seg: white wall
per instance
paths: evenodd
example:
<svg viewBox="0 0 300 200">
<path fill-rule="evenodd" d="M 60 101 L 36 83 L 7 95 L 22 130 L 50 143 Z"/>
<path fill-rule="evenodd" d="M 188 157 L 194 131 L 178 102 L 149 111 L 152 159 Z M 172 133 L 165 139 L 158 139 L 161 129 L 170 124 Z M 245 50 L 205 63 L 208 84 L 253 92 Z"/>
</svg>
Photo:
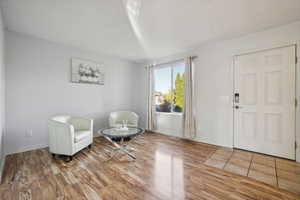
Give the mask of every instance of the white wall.
<svg viewBox="0 0 300 200">
<path fill-rule="evenodd" d="M 6 49 L 7 53 L 6 62 L 6 112 L 7 131 L 5 141 L 5 147 L 6 153 L 18 152 L 46 146 L 48 142 L 47 125 L 47 119 L 55 115 L 66 114 L 84 116 L 94 118 L 94 128 L 95 132 L 106 125 L 109 112 L 116 110 L 130 110 L 132 107 L 132 96 L 133 72 L 135 67 L 132 63 L 106 56 L 101 56 L 88 52 L 84 52 L 76 48 L 66 46 L 38 39 L 13 32 L 6 32 Z M 70 83 L 70 61 L 71 57 L 76 57 L 84 59 L 93 60 L 104 64 L 105 74 L 105 86 L 82 84 L 78 84 Z M 32 137 L 27 136 L 29 131 L 32 131 Z"/>
<path fill-rule="evenodd" d="M 234 55 L 249 52 L 298 43 L 300 46 L 300 22 L 296 22 L 291 24 L 267 30 L 231 40 L 212 42 L 201 46 L 196 50 L 179 55 L 172 56 L 153 61 L 155 63 L 165 62 L 184 57 L 186 55 L 197 55 L 196 64 L 196 75 L 197 115 L 197 136 L 196 140 L 212 144 L 231 147 L 233 146 L 233 111 L 232 107 L 233 75 L 233 70 L 232 63 Z M 181 130 L 181 124 L 174 124 L 174 116 L 168 115 L 169 119 L 165 119 L 158 123 L 166 123 L 159 126 L 168 129 L 171 135 L 178 135 L 178 131 L 171 131 L 177 126 L 176 130 Z M 300 146 L 300 112 L 298 106 L 297 123 L 297 141 Z M 300 161 L 300 147 L 297 151 L 297 160 Z M 297 89 L 298 99 L 300 99 L 300 88 Z M 300 77 L 298 79 L 297 87 L 300 85 Z M 298 58 L 300 51 L 298 45 Z"/>
<path fill-rule="evenodd" d="M 182 137 L 182 114 L 176 113 L 158 113 L 156 114 L 157 118 L 157 132 L 161 133 L 178 137 Z"/>
<path fill-rule="evenodd" d="M 4 26 L 3 24 L 1 10 L 0 11 L 0 182 L 1 180 L 1 175 L 4 164 L 4 158 L 3 143 L 3 139 L 5 132 L 5 76 L 4 57 Z"/>
<path fill-rule="evenodd" d="M 133 72 L 133 85 L 131 89 L 132 91 L 132 110 L 138 114 L 140 118 L 139 121 L 139 126 L 143 128 L 146 128 L 147 114 L 147 76 L 146 69 L 145 67 L 138 64 L 135 68 Z"/>
<path fill-rule="evenodd" d="M 292 44 L 299 44 L 300 38 L 300 22 L 289 24 L 290 25 L 283 26 L 231 40 L 223 41 L 205 45 L 194 52 L 199 56 L 196 63 L 197 69 L 196 76 L 198 80 L 197 84 L 198 106 L 198 136 L 200 141 L 231 147 L 233 146 L 233 115 L 232 102 L 233 80 L 233 63 L 232 65 L 233 56 L 238 54 L 282 46 Z M 298 148 L 297 155 L 300 162 L 300 152 Z M 298 129 L 298 134 L 297 139 L 299 144 L 300 133 Z M 297 121 L 298 125 L 300 125 L 299 120 L 298 116 Z M 297 95 L 300 95 L 298 87 Z"/>
</svg>

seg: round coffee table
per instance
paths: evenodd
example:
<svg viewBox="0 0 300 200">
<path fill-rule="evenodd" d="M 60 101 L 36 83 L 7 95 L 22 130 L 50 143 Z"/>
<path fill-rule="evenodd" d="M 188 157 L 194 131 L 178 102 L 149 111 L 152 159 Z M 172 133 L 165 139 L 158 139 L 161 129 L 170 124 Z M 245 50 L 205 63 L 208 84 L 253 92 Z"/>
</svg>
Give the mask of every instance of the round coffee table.
<svg viewBox="0 0 300 200">
<path fill-rule="evenodd" d="M 133 155 L 130 151 L 135 149 L 133 147 L 129 146 L 127 145 L 129 144 L 124 144 L 124 140 L 132 140 L 138 136 L 144 133 L 144 129 L 136 127 L 128 127 L 128 130 L 126 130 L 118 128 L 108 128 L 102 129 L 98 131 L 98 134 L 102 136 L 107 140 L 114 146 L 112 150 L 110 158 L 108 160 L 112 159 L 115 156 L 120 152 L 125 154 L 133 159 L 136 159 L 135 155 Z"/>
</svg>

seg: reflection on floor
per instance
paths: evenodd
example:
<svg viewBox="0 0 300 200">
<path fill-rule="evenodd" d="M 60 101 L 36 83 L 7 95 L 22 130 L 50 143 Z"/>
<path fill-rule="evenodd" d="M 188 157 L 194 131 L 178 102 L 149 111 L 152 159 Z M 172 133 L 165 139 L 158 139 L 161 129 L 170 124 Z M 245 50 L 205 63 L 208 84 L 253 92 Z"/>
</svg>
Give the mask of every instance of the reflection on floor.
<svg viewBox="0 0 300 200">
<path fill-rule="evenodd" d="M 300 164 L 289 160 L 274 157 L 251 152 L 227 148 L 220 148 L 204 163 L 211 166 L 212 166 L 245 176 L 247 176 L 262 182 L 273 185 L 277 187 L 285 189 L 296 193 L 300 195 Z"/>
<path fill-rule="evenodd" d="M 246 153 L 229 153 L 216 146 L 184 140 L 159 134 L 147 133 L 131 144 L 137 149 L 136 154 L 137 158 L 134 162 L 130 158 L 121 155 L 117 158 L 107 161 L 108 156 L 106 152 L 110 148 L 110 144 L 104 139 L 100 137 L 95 138 L 91 151 L 86 149 L 77 154 L 71 162 L 66 162 L 61 157 L 53 158 L 46 148 L 7 156 L 4 173 L 3 182 L 0 186 L 0 199 L 26 199 L 49 200 L 58 199 L 75 200 L 79 199 L 126 200 L 180 200 L 184 199 L 219 200 L 242 200 L 246 199 L 250 200 L 295 200 L 300 199 L 300 195 L 288 191 L 253 179 L 203 164 L 207 162 L 209 164 L 214 163 L 220 167 L 225 167 L 225 158 L 233 158 L 232 162 L 228 163 L 226 169 L 239 169 L 239 173 L 244 173 L 246 167 L 242 160 L 246 160 L 253 165 L 254 156 Z M 296 170 L 293 165 L 276 162 L 277 167 L 287 167 L 292 170 Z M 277 176 L 285 176 L 288 172 L 283 170 Z M 261 161 L 272 166 L 272 161 Z M 260 171 L 253 170 L 250 174 L 254 175 Z M 286 180 L 291 181 L 298 178 L 294 177 Z M 285 181 L 278 184 L 288 185 Z M 223 166 L 220 162 L 215 162 L 224 160 Z M 253 169 L 258 168 L 255 163 Z M 211 158 L 211 162 L 206 160 Z"/>
</svg>

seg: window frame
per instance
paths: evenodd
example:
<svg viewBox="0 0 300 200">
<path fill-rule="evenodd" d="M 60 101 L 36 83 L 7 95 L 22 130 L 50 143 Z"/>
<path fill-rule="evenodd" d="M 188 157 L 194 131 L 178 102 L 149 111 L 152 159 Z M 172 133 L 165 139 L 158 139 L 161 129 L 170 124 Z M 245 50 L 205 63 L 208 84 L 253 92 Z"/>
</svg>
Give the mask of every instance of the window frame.
<svg viewBox="0 0 300 200">
<path fill-rule="evenodd" d="M 157 65 L 154 66 L 154 70 L 158 70 L 164 68 L 171 68 L 171 89 L 174 89 L 174 71 L 175 66 L 177 63 L 181 63 L 185 64 L 184 59 L 180 60 L 178 60 L 170 62 Z M 171 112 L 160 112 L 155 110 L 156 113 L 160 115 L 181 115 L 184 113 L 182 112 L 174 112 L 174 102 L 172 102 L 171 107 Z M 185 75 L 185 71 L 184 69 L 184 73 Z M 154 93 L 156 92 L 154 89 Z M 174 99 L 173 95 L 172 98 L 173 99 Z M 155 71 L 154 72 L 155 74 Z"/>
</svg>

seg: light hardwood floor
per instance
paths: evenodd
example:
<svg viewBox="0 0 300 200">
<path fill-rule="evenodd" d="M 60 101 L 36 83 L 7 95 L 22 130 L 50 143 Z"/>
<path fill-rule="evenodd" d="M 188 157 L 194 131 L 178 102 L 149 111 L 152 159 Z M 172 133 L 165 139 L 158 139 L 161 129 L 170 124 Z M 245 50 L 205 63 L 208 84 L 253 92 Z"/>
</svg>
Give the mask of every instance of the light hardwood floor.
<svg viewBox="0 0 300 200">
<path fill-rule="evenodd" d="M 61 158 L 53 158 L 46 149 L 41 149 L 7 156 L 4 174 L 3 183 L 0 187 L 0 199 L 35 199 L 39 200 L 46 199 L 93 199 L 116 200 L 131 200 L 135 199 L 156 200 L 203 199 L 211 200 L 218 199 L 222 200 L 231 199 L 268 199 L 272 200 L 287 199 L 300 199 L 300 197 L 296 194 L 262 182 L 221 169 L 204 164 L 208 160 L 217 152 L 221 152 L 222 148 L 211 145 L 189 141 L 163 135 L 151 133 L 145 133 L 134 145 L 136 149 L 137 161 L 132 161 L 125 156 L 106 162 L 107 156 L 106 151 L 110 145 L 101 137 L 95 138 L 93 146 L 91 150 L 86 149 L 76 155 L 72 162 L 66 162 Z"/>
</svg>

